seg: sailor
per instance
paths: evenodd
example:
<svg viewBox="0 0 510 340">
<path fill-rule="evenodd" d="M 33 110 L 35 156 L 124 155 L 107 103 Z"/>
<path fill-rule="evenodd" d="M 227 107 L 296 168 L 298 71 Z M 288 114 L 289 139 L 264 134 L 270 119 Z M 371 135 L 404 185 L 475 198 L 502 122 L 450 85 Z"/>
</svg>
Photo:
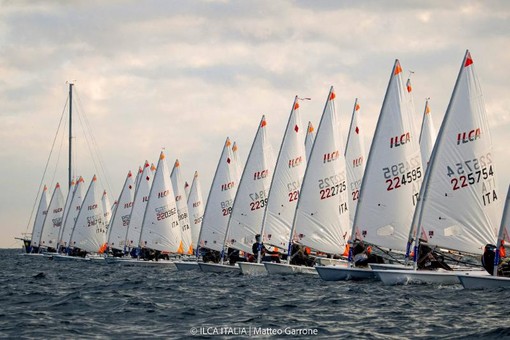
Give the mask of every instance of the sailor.
<svg viewBox="0 0 510 340">
<path fill-rule="evenodd" d="M 252 251 L 255 258 L 256 259 L 258 258 L 259 250 L 260 248 L 260 254 L 261 258 L 260 262 L 264 261 L 265 262 L 273 262 L 280 263 L 279 252 L 277 251 L 271 251 L 267 250 L 261 240 L 261 236 L 262 235 L 258 234 L 254 237 L 256 238 L 256 242 L 252 244 Z"/>
</svg>

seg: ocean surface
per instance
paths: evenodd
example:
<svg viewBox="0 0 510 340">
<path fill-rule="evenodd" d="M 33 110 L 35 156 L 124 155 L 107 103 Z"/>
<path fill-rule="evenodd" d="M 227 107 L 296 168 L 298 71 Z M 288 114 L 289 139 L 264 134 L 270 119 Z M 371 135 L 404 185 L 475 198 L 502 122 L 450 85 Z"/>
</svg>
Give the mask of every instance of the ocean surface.
<svg viewBox="0 0 510 340">
<path fill-rule="evenodd" d="M 349 336 L 354 339 L 453 338 L 510 338 L 510 292 L 501 290 L 469 291 L 459 286 L 416 285 L 387 287 L 378 282 L 324 282 L 318 276 L 272 277 L 254 277 L 196 272 L 179 272 L 168 267 L 136 266 L 76 261 L 62 262 L 41 258 L 20 256 L 21 250 L 0 250 L 0 338 L 77 339 L 103 338 L 142 339 L 158 337 L 167 339 L 182 338 L 289 338 L 299 336 L 303 338 L 337 338 Z"/>
</svg>

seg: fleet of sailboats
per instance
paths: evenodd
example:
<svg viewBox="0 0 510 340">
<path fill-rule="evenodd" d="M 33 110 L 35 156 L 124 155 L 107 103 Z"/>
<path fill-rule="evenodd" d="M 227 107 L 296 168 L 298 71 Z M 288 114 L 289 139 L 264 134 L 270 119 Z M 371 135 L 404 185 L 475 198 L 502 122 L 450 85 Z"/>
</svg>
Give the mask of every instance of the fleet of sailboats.
<svg viewBox="0 0 510 340">
<path fill-rule="evenodd" d="M 94 175 L 85 193 L 85 180 L 80 176 L 75 182 L 69 170 L 69 190 L 65 196 L 58 182 L 50 198 L 46 185 L 42 191 L 35 216 L 30 239 L 24 239 L 25 252 L 35 255 L 46 254 L 58 259 L 71 258 L 91 259 L 95 257 L 119 263 L 173 263 L 178 270 L 200 269 L 205 272 L 242 272 L 246 274 L 272 274 L 318 273 L 323 280 L 379 279 L 385 284 L 432 283 L 461 283 L 467 288 L 510 287 L 510 279 L 466 267 L 466 256 L 475 259 L 495 243 L 494 274 L 498 273 L 505 241 L 509 241 L 510 205 L 510 187 L 503 214 L 496 179 L 497 170 L 493 157 L 491 136 L 481 90 L 470 52 L 466 51 L 448 107 L 436 138 L 428 98 L 425 103 L 420 130 L 415 122 L 419 119 L 415 111 L 410 79 L 404 84 L 402 65 L 398 59 L 394 64 L 368 155 L 364 151 L 365 134 L 360 115 L 360 101 L 355 100 L 349 127 L 341 122 L 336 110 L 334 87 L 330 88 L 317 132 L 310 121 L 305 128 L 299 115 L 300 97 L 295 97 L 276 160 L 267 135 L 267 121 L 264 115 L 260 121 L 245 165 L 241 164 L 236 143 L 226 138 L 206 201 L 204 201 L 197 170 L 190 185 L 183 179 L 179 160 L 175 161 L 172 171 L 168 169 L 164 152 L 160 153 L 157 167 L 146 161 L 134 176 L 129 170 L 117 200 L 111 206 L 107 192 L 99 187 L 98 177 Z M 360 264 L 358 254 L 368 258 L 371 249 L 391 264 Z M 454 264 L 427 268 L 439 252 Z M 311 253 L 317 258 L 317 263 L 297 262 Z M 345 147 L 342 133 L 348 131 Z"/>
</svg>

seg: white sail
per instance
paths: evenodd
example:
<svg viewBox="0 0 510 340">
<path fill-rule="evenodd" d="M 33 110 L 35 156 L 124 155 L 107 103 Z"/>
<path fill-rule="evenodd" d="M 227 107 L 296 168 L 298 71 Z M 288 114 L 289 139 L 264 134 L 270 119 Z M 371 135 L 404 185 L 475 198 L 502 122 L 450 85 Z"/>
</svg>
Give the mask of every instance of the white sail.
<svg viewBox="0 0 510 340">
<path fill-rule="evenodd" d="M 298 96 L 295 97 L 281 145 L 274 172 L 269 192 L 267 207 L 265 215 L 262 233 L 263 237 L 263 242 L 281 248 L 286 249 L 290 237 L 290 233 L 301 186 L 306 166 L 306 153 L 304 140 L 307 132 L 301 121 L 299 110 Z"/>
<path fill-rule="evenodd" d="M 136 176 L 136 177 L 134 181 L 135 187 L 135 191 L 136 193 L 136 188 L 138 188 L 140 181 L 142 177 L 143 171 L 143 169 L 140 165 Z M 145 164 L 149 164 L 147 162 L 147 160 Z"/>
<path fill-rule="evenodd" d="M 190 191 L 190 186 L 187 181 L 185 181 L 184 188 L 186 199 L 185 197 L 186 201 L 189 199 Z M 196 244 L 195 242 L 194 244 Z"/>
<path fill-rule="evenodd" d="M 409 94 L 403 83 L 401 64 L 396 60 L 392 71 L 372 142 L 362 182 L 361 191 L 354 223 L 352 237 L 364 240 L 369 243 L 393 250 L 404 251 L 411 227 L 414 212 L 418 194 L 424 174 L 421 162 L 421 157 L 418 138 L 414 133 L 415 129 L 414 123 L 415 113 L 410 104 Z"/>
<path fill-rule="evenodd" d="M 31 246 L 34 247 L 38 247 L 41 236 L 42 231 L 45 218 L 48 208 L 48 194 L 46 185 L 45 184 L 42 192 L 34 222 L 32 233 Z"/>
<path fill-rule="evenodd" d="M 250 253 L 252 253 L 252 245 L 256 242 L 255 235 L 259 234 L 261 229 L 263 219 L 268 200 L 268 194 L 273 174 L 275 163 L 273 151 L 267 137 L 266 132 L 267 121 L 263 115 L 258 128 L 240 180 L 238 190 L 232 207 L 232 211 L 228 225 L 225 241 L 225 248 L 230 247 Z"/>
<path fill-rule="evenodd" d="M 125 241 L 131 213 L 133 206 L 135 188 L 134 187 L 135 183 L 131 171 L 129 171 L 126 178 L 124 185 L 118 200 L 117 206 L 110 222 L 109 230 L 108 245 L 113 248 L 123 251 L 126 245 Z"/>
<path fill-rule="evenodd" d="M 59 235 L 62 224 L 64 208 L 65 204 L 64 197 L 61 190 L 59 183 L 57 183 L 50 202 L 44 222 L 40 240 L 40 246 L 45 247 L 57 248 Z"/>
<path fill-rule="evenodd" d="M 233 157 L 230 140 L 227 138 L 221 154 L 211 186 L 208 197 L 204 213 L 199 239 L 199 246 L 218 251 L 222 250 L 226 230 L 236 192 L 238 185 L 238 166 Z"/>
<path fill-rule="evenodd" d="M 433 148 L 436 137 L 436 133 L 430 111 L 429 102 L 427 99 L 425 105 L 422 122 L 420 137 L 419 142 L 421 151 L 422 161 L 423 166 L 426 171 L 429 161 L 430 156 Z"/>
<path fill-rule="evenodd" d="M 308 161 L 312 149 L 315 137 L 315 131 L 313 126 L 311 122 L 308 123 L 306 138 L 305 139 L 306 158 Z"/>
<path fill-rule="evenodd" d="M 423 230 L 418 234 L 430 244 L 463 252 L 481 254 L 485 245 L 495 241 L 499 218 L 501 213 L 499 195 L 496 184 L 496 169 L 494 164 L 491 135 L 481 89 L 470 53 L 466 51 L 452 95 L 431 156 L 423 190 L 420 194 L 423 200 L 416 224 Z"/>
<path fill-rule="evenodd" d="M 335 93 L 331 86 L 324 109 L 307 166 L 300 193 L 295 216 L 292 235 L 301 244 L 323 252 L 336 254 L 344 252 L 349 229 L 348 193 L 345 160 L 342 150 L 343 139 L 334 103 Z"/>
<path fill-rule="evenodd" d="M 143 216 L 145 212 L 149 194 L 153 178 L 153 174 L 151 170 L 151 167 L 146 160 L 142 174 L 139 177 L 139 183 L 135 190 L 134 201 L 130 217 L 129 218 L 129 224 L 126 239 L 126 244 L 128 247 L 135 248 L 139 246 L 138 241 L 139 243 L 141 229 L 143 220 Z"/>
<path fill-rule="evenodd" d="M 167 252 L 176 253 L 182 246 L 181 233 L 178 216 L 176 203 L 169 172 L 165 159 L 165 154 L 161 152 L 151 188 L 147 205 L 143 220 L 143 225 L 139 242 L 141 247 Z"/>
<path fill-rule="evenodd" d="M 71 236 L 71 246 L 89 252 L 99 252 L 105 243 L 106 241 L 106 227 L 104 223 L 104 214 L 101 201 L 102 199 L 101 191 L 97 186 L 97 178 L 94 174 L 94 176 L 85 195 L 82 206 L 78 215 L 73 232 Z"/>
<path fill-rule="evenodd" d="M 181 232 L 181 243 L 178 250 L 179 254 L 187 254 L 191 255 L 194 253 L 193 249 L 196 245 L 192 243 L 192 237 L 187 202 L 186 195 L 184 191 L 184 184 L 180 170 L 180 162 L 176 160 L 170 176 L 173 188 L 173 192 L 175 196 L 175 201 L 177 208 L 178 220 Z"/>
<path fill-rule="evenodd" d="M 109 228 L 109 225 L 112 214 L 112 207 L 107 193 L 105 189 L 103 192 L 102 199 L 102 205 L 104 216 L 104 223 L 107 229 Z"/>
<path fill-rule="evenodd" d="M 349 206 L 350 226 L 352 227 L 353 224 L 361 187 L 361 184 L 365 168 L 366 156 L 364 140 L 364 130 L 362 127 L 360 113 L 360 106 L 356 98 L 354 106 L 346 145 L 345 154 L 347 174 L 347 182 L 349 193 Z"/>
<path fill-rule="evenodd" d="M 188 200 L 187 202 L 190 219 L 190 223 L 192 236 L 192 243 L 196 245 L 198 244 L 199 236 L 203 218 L 205 205 L 202 196 L 202 192 L 197 170 L 194 175 L 194 176 L 190 190 L 188 196 Z"/>
<path fill-rule="evenodd" d="M 240 179 L 243 171 L 243 169 L 239 156 L 237 143 L 235 142 L 233 142 L 232 148 L 232 152 L 233 158 L 237 168 L 237 178 Z"/>
<path fill-rule="evenodd" d="M 510 242 L 510 185 L 509 185 L 505 202 L 502 217 L 498 235 L 496 252 L 498 260 L 502 256 L 506 256 L 505 244 Z M 499 261 L 495 261 L 494 275 L 497 272 L 497 266 Z M 503 252 L 503 254 L 500 253 Z"/>
<path fill-rule="evenodd" d="M 60 239 L 60 245 L 65 247 L 69 246 L 70 239 L 75 225 L 76 219 L 80 211 L 84 196 L 83 189 L 84 181 L 81 175 L 74 187 L 72 198 L 67 211 L 65 212 L 63 228 L 62 229 Z"/>
</svg>

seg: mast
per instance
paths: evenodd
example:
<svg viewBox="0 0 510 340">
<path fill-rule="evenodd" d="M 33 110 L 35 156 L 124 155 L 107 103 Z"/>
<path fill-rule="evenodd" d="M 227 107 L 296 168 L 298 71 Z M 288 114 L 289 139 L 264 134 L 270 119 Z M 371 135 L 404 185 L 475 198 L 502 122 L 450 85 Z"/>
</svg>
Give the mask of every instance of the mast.
<svg viewBox="0 0 510 340">
<path fill-rule="evenodd" d="M 68 182 L 69 190 L 71 190 L 72 174 L 72 88 L 74 84 L 71 82 L 69 82 L 69 147 L 68 164 L 69 168 L 68 169 Z"/>
</svg>

